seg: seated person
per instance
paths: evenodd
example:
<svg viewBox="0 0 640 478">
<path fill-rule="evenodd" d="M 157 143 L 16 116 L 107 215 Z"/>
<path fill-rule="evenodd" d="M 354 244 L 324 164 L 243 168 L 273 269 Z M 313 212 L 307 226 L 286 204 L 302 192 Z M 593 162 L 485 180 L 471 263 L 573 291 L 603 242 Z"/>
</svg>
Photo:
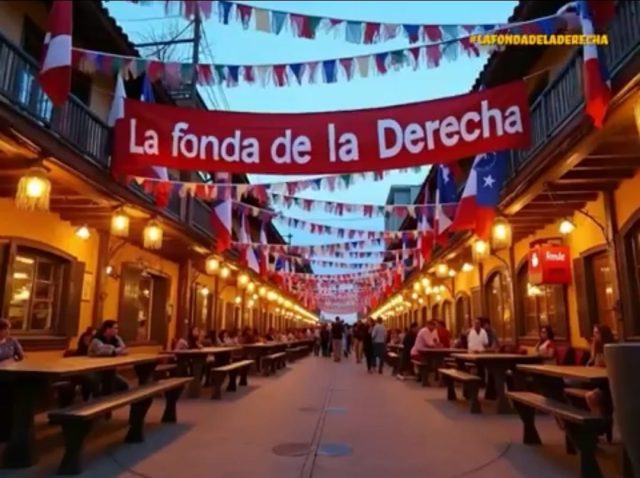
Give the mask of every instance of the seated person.
<svg viewBox="0 0 640 478">
<path fill-rule="evenodd" d="M 88 354 L 91 357 L 113 357 L 127 354 L 127 350 L 123 341 L 118 335 L 118 323 L 114 320 L 105 320 L 91 342 L 89 347 Z M 112 386 L 117 391 L 123 391 L 129 388 L 127 381 L 116 373 L 111 384 L 107 376 L 103 374 L 103 392 L 110 393 Z"/>
<path fill-rule="evenodd" d="M 614 337 L 610 328 L 605 325 L 595 325 L 593 329 L 593 334 L 591 348 L 591 357 L 586 366 L 602 367 L 606 367 L 604 352 L 604 345 L 614 342 Z M 594 414 L 603 415 L 610 411 L 612 407 L 611 398 L 608 391 L 600 388 L 595 388 L 587 393 L 586 397 L 586 401 L 589 408 Z"/>
<path fill-rule="evenodd" d="M 441 347 L 439 340 L 435 321 L 428 321 L 428 324 L 419 331 L 416 337 L 415 342 L 411 350 L 411 359 L 421 361 L 421 357 L 420 352 L 428 349 Z"/>
<path fill-rule="evenodd" d="M 486 351 L 489 346 L 489 338 L 486 331 L 482 326 L 481 318 L 476 318 L 474 321 L 474 325 L 469 331 L 467 335 L 467 347 L 469 352 L 482 352 Z"/>
<path fill-rule="evenodd" d="M 24 359 L 24 353 L 22 347 L 18 341 L 18 340 L 10 336 L 11 323 L 5 319 L 0 319 L 0 362 L 7 360 L 13 360 L 18 361 Z"/>
<path fill-rule="evenodd" d="M 543 358 L 545 363 L 552 364 L 556 363 L 556 346 L 554 340 L 554 334 L 552 328 L 548 325 L 540 327 L 539 340 L 535 347 L 536 353 Z"/>
<path fill-rule="evenodd" d="M 203 348 L 201 333 L 197 326 L 193 326 L 190 330 L 186 338 L 180 338 L 176 344 L 173 350 L 188 350 L 199 349 Z"/>
</svg>

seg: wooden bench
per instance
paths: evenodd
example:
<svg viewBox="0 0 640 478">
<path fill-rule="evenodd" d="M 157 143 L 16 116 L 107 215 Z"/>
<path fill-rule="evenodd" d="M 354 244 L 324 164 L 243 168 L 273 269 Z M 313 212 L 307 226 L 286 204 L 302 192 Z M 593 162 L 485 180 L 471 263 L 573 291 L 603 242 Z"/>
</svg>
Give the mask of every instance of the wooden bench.
<svg viewBox="0 0 640 478">
<path fill-rule="evenodd" d="M 65 444 L 65 452 L 57 472 L 64 475 L 79 474 L 82 468 L 82 452 L 85 439 L 95 419 L 102 417 L 114 410 L 130 405 L 129 429 L 124 441 L 128 443 L 138 443 L 144 440 L 143 430 L 145 417 L 154 397 L 159 394 L 164 393 L 166 402 L 162 419 L 162 423 L 175 423 L 177 418 L 176 411 L 176 403 L 185 385 L 190 382 L 192 378 L 172 378 L 143 385 L 134 389 L 98 398 L 85 403 L 53 411 L 47 414 L 51 423 L 61 425 Z"/>
<path fill-rule="evenodd" d="M 294 347 L 286 350 L 285 354 L 287 359 L 290 363 L 301 358 L 305 355 L 305 351 L 306 347 Z"/>
<path fill-rule="evenodd" d="M 567 387 L 563 389 L 565 396 L 567 396 L 569 403 L 576 407 L 584 410 L 588 410 L 587 399 L 587 395 L 590 390 L 581 388 Z M 612 443 L 613 437 L 613 420 L 611 426 L 604 431 L 605 436 L 608 443 Z"/>
<path fill-rule="evenodd" d="M 417 380 L 420 381 L 423 387 L 427 387 L 429 382 L 429 378 L 428 376 L 429 372 L 429 368 L 428 364 L 417 360 L 412 360 L 412 364 L 417 368 L 418 372 L 417 376 Z"/>
<path fill-rule="evenodd" d="M 276 370 L 286 367 L 287 352 L 278 352 L 262 357 L 261 364 L 261 368 L 264 376 L 269 376 L 270 374 L 274 374 L 278 371 Z"/>
<path fill-rule="evenodd" d="M 584 478 L 599 478 L 603 476 L 596 458 L 597 443 L 599 434 L 611 424 L 611 417 L 595 416 L 591 412 L 579 409 L 565 403 L 531 392 L 517 392 L 513 391 L 507 393 L 520 417 L 523 423 L 523 443 L 530 445 L 540 445 L 541 441 L 535 425 L 535 415 L 536 410 L 553 415 L 559 422 L 564 430 L 566 447 L 569 454 L 574 454 L 577 449 L 580 454 L 580 476 Z"/>
<path fill-rule="evenodd" d="M 160 380 L 172 377 L 177 375 L 178 367 L 177 363 L 168 363 L 164 364 L 158 364 L 154 370 L 154 380 Z"/>
<path fill-rule="evenodd" d="M 460 382 L 463 386 L 463 396 L 469 400 L 471 414 L 481 414 L 481 407 L 479 399 L 479 391 L 482 380 L 477 376 L 461 370 L 453 368 L 440 368 L 438 371 L 447 386 L 447 399 L 451 401 L 457 400 L 455 389 L 455 382 Z"/>
<path fill-rule="evenodd" d="M 240 378 L 238 384 L 241 386 L 245 386 L 248 384 L 247 379 L 248 373 L 254 362 L 253 360 L 241 360 L 243 361 L 234 362 L 230 364 L 214 368 L 211 371 L 212 383 L 212 394 L 211 398 L 218 400 L 221 398 L 222 385 L 228 374 L 229 379 L 226 391 L 237 391 L 236 379 L 239 374 Z"/>
<path fill-rule="evenodd" d="M 399 373 L 400 359 L 400 355 L 394 352 L 387 352 L 386 356 L 387 360 L 387 364 L 391 367 L 392 371 L 392 375 L 396 375 Z"/>
</svg>

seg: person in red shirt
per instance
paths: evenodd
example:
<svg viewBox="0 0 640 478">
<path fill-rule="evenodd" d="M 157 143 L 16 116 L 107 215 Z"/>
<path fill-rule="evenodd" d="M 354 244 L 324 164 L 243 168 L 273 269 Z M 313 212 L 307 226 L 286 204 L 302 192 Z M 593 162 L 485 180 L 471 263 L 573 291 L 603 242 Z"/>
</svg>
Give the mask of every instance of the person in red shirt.
<svg viewBox="0 0 640 478">
<path fill-rule="evenodd" d="M 451 335 L 449 331 L 448 331 L 444 322 L 445 321 L 437 321 L 437 331 L 439 342 L 443 348 L 450 348 Z"/>
</svg>

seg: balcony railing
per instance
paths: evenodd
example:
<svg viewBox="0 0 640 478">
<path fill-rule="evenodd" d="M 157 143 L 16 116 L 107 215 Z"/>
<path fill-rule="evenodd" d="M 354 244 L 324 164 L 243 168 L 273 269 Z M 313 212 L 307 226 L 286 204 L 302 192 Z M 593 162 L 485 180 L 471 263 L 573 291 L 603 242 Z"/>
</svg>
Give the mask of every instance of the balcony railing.
<svg viewBox="0 0 640 478">
<path fill-rule="evenodd" d="M 55 108 L 41 89 L 37 80 L 39 67 L 35 61 L 0 34 L 0 95 L 4 96 L 16 107 L 24 112 L 63 139 L 69 145 L 101 167 L 108 168 L 109 164 L 109 149 L 110 129 L 84 105 L 76 98 L 71 95 L 69 99 L 61 108 Z"/>
<path fill-rule="evenodd" d="M 190 203 L 191 205 L 190 218 L 191 224 L 195 229 L 212 237 L 214 236 L 211 220 L 211 208 L 203 201 L 197 198 L 192 198 Z"/>
<path fill-rule="evenodd" d="M 530 117 L 531 121 L 531 147 L 526 150 L 511 150 L 511 159 L 507 178 L 512 179 L 544 146 L 572 117 L 583 109 L 584 101 L 582 83 L 582 51 L 579 47 L 561 73 L 552 81 L 535 101 L 531 107 Z M 627 63 L 632 56 L 640 50 L 640 3 L 622 1 L 617 3 L 617 13 L 609 29 L 609 45 L 600 47 L 612 79 Z"/>
</svg>

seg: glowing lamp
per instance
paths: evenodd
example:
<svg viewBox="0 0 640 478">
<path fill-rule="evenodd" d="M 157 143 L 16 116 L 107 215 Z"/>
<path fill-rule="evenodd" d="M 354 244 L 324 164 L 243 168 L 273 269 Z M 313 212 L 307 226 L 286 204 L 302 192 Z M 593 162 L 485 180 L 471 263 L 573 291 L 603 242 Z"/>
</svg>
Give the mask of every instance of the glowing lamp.
<svg viewBox="0 0 640 478">
<path fill-rule="evenodd" d="M 123 209 L 118 209 L 120 210 L 115 211 L 111 219 L 110 231 L 113 236 L 123 237 L 127 237 L 129 234 L 130 219 Z"/>
<path fill-rule="evenodd" d="M 15 204 L 18 209 L 30 211 L 48 211 L 50 202 L 51 184 L 45 169 L 41 167 L 35 167 L 28 170 L 26 174 L 19 179 L 15 199 Z"/>
<path fill-rule="evenodd" d="M 154 220 L 150 220 L 145 227 L 143 231 L 143 247 L 147 249 L 153 250 L 157 250 L 162 248 L 163 240 L 163 231 L 158 221 Z"/>
</svg>

